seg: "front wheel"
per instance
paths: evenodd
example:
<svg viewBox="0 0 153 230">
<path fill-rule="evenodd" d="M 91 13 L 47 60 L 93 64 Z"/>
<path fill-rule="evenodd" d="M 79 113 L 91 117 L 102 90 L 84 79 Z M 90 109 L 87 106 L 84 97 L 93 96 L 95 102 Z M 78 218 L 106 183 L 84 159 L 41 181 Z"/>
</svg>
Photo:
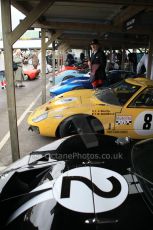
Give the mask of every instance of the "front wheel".
<svg viewBox="0 0 153 230">
<path fill-rule="evenodd" d="M 59 130 L 59 136 L 62 137 L 63 137 L 76 134 L 93 133 L 99 133 L 103 134 L 104 133 L 104 129 L 103 126 L 100 121 L 95 118 L 91 116 L 83 115 L 79 115 L 77 116 L 73 116 L 67 119 L 60 125 Z"/>
</svg>

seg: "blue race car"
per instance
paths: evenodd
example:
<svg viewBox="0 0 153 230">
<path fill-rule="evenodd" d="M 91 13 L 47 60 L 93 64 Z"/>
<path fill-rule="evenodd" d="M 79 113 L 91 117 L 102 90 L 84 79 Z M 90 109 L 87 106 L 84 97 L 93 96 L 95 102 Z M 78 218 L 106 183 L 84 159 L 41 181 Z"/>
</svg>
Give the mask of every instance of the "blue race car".
<svg viewBox="0 0 153 230">
<path fill-rule="evenodd" d="M 50 88 L 50 95 L 52 98 L 58 95 L 72 90 L 81 89 L 91 89 L 93 88 L 91 84 L 89 79 L 90 75 L 88 74 L 80 74 L 76 73 L 72 75 L 66 75 L 63 77 L 63 81 L 62 81 L 58 84 Z M 129 71 L 119 70 L 112 70 L 107 73 L 107 79 L 104 85 L 104 87 L 106 87 L 116 83 L 120 81 L 129 77 L 134 77 L 136 76 L 135 73 Z M 67 72 L 69 71 L 64 71 Z M 76 72 L 75 70 L 74 72 Z"/>
<path fill-rule="evenodd" d="M 56 85 L 62 81 L 65 80 L 69 78 L 77 77 L 81 77 L 86 76 L 86 73 L 88 77 L 90 75 L 88 74 L 87 74 L 86 70 L 82 71 L 76 70 L 67 70 L 65 71 L 64 71 L 60 73 L 55 76 L 55 85 Z M 52 76 L 49 80 L 52 84 L 53 81 L 53 78 Z"/>
<path fill-rule="evenodd" d="M 72 79 L 70 75 L 70 79 L 68 75 L 68 79 L 65 80 L 54 86 L 50 88 L 50 96 L 53 97 L 54 97 L 60 94 L 64 93 L 68 91 L 79 89 L 91 89 L 93 88 L 91 83 L 90 82 L 89 77 L 76 77 L 78 78 L 74 77 Z"/>
</svg>

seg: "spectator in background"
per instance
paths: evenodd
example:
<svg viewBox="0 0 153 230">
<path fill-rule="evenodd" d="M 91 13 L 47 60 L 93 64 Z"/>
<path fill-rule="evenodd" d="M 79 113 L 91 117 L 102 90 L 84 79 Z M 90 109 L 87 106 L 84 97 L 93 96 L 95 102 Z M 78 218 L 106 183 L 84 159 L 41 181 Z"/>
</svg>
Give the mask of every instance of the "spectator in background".
<svg viewBox="0 0 153 230">
<path fill-rule="evenodd" d="M 0 80 L 1 88 L 4 89 L 5 89 L 6 84 L 5 75 L 5 66 L 4 59 L 4 55 L 2 50 L 0 50 Z"/>
<path fill-rule="evenodd" d="M 136 51 L 137 50 L 133 49 L 133 52 L 128 54 L 129 63 L 131 67 L 131 72 L 132 70 L 135 74 L 137 71 L 137 56 Z"/>
<path fill-rule="evenodd" d="M 14 70 L 15 85 L 17 87 L 24 87 L 23 82 L 24 77 L 23 74 L 22 66 L 23 62 L 23 58 L 21 54 L 21 50 L 19 49 L 17 49 L 14 54 L 13 57 L 13 61 L 17 64 L 18 68 L 15 72 Z"/>
<path fill-rule="evenodd" d="M 102 86 L 104 83 L 106 79 L 106 75 L 105 71 L 106 65 L 106 57 L 105 53 L 101 50 L 99 41 L 96 39 L 95 39 L 91 41 L 90 45 L 92 50 L 92 54 L 90 59 L 88 63 L 90 70 L 91 68 L 90 76 L 90 80 L 92 84 L 93 88 L 97 88 Z"/>
<path fill-rule="evenodd" d="M 24 65 L 28 65 L 28 61 L 29 61 L 28 55 L 24 54 L 23 59 L 23 63 Z"/>
<path fill-rule="evenodd" d="M 52 57 L 53 59 L 51 51 L 49 50 L 47 51 L 46 60 L 48 65 L 52 66 Z"/>
<path fill-rule="evenodd" d="M 117 59 L 116 63 L 119 65 L 119 69 L 121 69 L 122 57 L 122 50 L 119 50 L 117 54 Z"/>
<path fill-rule="evenodd" d="M 39 63 L 38 54 L 36 50 L 35 49 L 31 57 L 32 59 L 32 64 L 34 69 L 37 69 Z"/>
<path fill-rule="evenodd" d="M 85 55 L 82 51 L 80 54 L 80 60 L 83 65 L 85 58 Z"/>
<path fill-rule="evenodd" d="M 110 58 L 110 62 L 115 63 L 116 63 L 117 59 L 117 54 L 115 50 L 113 50 L 113 51 Z"/>
<path fill-rule="evenodd" d="M 31 65 L 29 63 L 30 56 L 25 52 L 23 53 L 22 54 L 22 69 L 24 74 L 24 71 L 30 69 Z M 24 78 L 25 80 L 25 75 Z M 14 69 L 14 71 L 15 71 L 15 70 Z"/>
<path fill-rule="evenodd" d="M 73 55 L 67 52 L 67 56 L 66 61 L 68 66 L 70 66 L 74 65 L 75 62 L 74 59 Z"/>
<path fill-rule="evenodd" d="M 137 74 L 142 74 L 146 73 L 147 69 L 148 61 L 148 53 L 145 53 L 140 60 L 137 66 Z M 153 60 L 152 63 L 151 74 L 150 79 L 153 80 Z"/>
</svg>

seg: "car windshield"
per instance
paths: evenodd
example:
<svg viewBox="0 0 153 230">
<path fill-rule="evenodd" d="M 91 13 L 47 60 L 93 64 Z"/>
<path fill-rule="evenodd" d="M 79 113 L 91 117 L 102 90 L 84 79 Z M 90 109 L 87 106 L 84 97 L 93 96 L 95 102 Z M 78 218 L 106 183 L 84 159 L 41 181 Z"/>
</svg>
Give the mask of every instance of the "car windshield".
<svg viewBox="0 0 153 230">
<path fill-rule="evenodd" d="M 134 94 L 139 90 L 140 86 L 139 86 L 132 84 L 129 83 L 125 81 L 121 81 L 121 82 L 115 84 L 111 86 L 111 88 L 102 89 L 98 89 L 95 93 L 95 96 L 100 100 L 103 102 L 114 105 L 123 106 L 133 95 Z"/>
<path fill-rule="evenodd" d="M 143 190 L 143 191 L 152 207 L 152 212 L 153 210 L 153 156 L 152 152 L 153 146 L 153 139 L 148 139 L 148 140 L 137 143 L 133 148 L 131 156 L 132 158 L 132 164 L 134 171 L 134 173 L 137 177 Z"/>
</svg>

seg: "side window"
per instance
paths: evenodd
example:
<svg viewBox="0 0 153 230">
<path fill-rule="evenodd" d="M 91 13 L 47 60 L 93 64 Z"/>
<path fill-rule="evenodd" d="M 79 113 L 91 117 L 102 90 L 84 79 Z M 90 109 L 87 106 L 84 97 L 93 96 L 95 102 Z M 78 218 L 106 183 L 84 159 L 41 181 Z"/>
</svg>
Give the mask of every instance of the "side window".
<svg viewBox="0 0 153 230">
<path fill-rule="evenodd" d="M 139 95 L 138 96 L 129 106 L 130 107 L 144 107 L 148 106 L 149 107 L 153 107 L 153 88 L 149 88 L 147 89 L 146 89 Z"/>
</svg>

